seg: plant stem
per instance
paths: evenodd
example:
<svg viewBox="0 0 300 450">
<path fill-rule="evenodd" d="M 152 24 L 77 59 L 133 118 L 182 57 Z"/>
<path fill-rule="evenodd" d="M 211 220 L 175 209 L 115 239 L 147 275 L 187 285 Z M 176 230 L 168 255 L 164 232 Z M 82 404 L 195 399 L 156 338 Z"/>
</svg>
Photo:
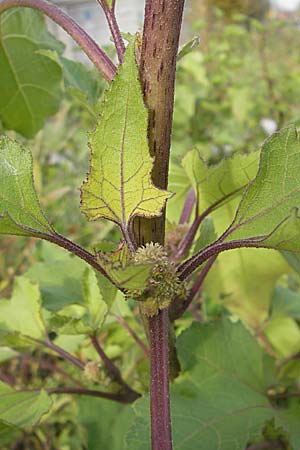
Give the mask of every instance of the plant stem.
<svg viewBox="0 0 300 450">
<path fill-rule="evenodd" d="M 251 238 L 242 240 L 238 240 L 223 242 L 219 239 L 196 254 L 189 259 L 178 267 L 178 275 L 181 280 L 184 280 L 196 270 L 199 266 L 212 257 L 216 256 L 221 252 L 235 249 L 244 248 L 268 248 L 265 246 L 259 244 L 263 241 L 263 237 L 261 238 Z"/>
<path fill-rule="evenodd" d="M 104 276 L 113 284 L 121 290 L 111 278 L 97 261 L 96 257 L 92 254 L 72 241 L 54 232 L 53 234 L 45 235 L 41 235 L 41 238 L 49 241 L 72 253 L 77 256 L 83 260 Z"/>
<path fill-rule="evenodd" d="M 63 387 L 61 388 L 51 388 L 46 391 L 50 394 L 68 394 L 83 395 L 104 398 L 114 401 L 127 404 L 132 403 L 141 395 L 137 394 L 134 396 L 127 393 L 112 393 L 86 389 L 82 388 L 75 388 Z"/>
<path fill-rule="evenodd" d="M 66 13 L 56 6 L 44 0 L 3 0 L 0 4 L 0 14 L 11 8 L 18 7 L 25 7 L 35 9 L 41 11 L 66 31 L 86 54 L 106 80 L 110 82 L 114 77 L 116 73 L 116 67 L 108 56 L 84 30 L 70 17 Z"/>
<path fill-rule="evenodd" d="M 92 335 L 90 338 L 93 345 L 101 359 L 106 367 L 111 380 L 117 382 L 123 390 L 123 394 L 128 393 L 130 396 L 138 398 L 140 395 L 129 386 L 123 379 L 119 369 L 113 362 L 106 354 L 99 343 L 96 335 Z"/>
<path fill-rule="evenodd" d="M 166 189 L 168 182 L 168 172 L 174 98 L 174 90 L 176 67 L 176 62 L 182 19 L 184 0 L 146 0 L 143 36 L 140 67 L 140 73 L 145 102 L 149 112 L 149 121 L 148 134 L 150 154 L 155 158 L 152 173 L 153 184 L 162 189 Z M 169 390 L 169 325 L 168 310 L 162 310 L 158 315 L 147 320 L 147 326 L 150 338 L 150 361 L 151 371 L 150 394 L 152 450 L 172 450 Z M 134 234 L 138 245 L 143 245 L 150 241 L 164 244 L 165 230 L 165 210 L 160 217 L 152 219 L 136 218 L 133 223 Z"/>
<path fill-rule="evenodd" d="M 33 338 L 29 338 L 33 341 L 39 344 L 44 346 L 58 354 L 64 359 L 70 362 L 75 366 L 81 370 L 84 370 L 85 366 L 85 364 L 77 358 L 50 341 L 44 341 L 37 339 Z"/>
<path fill-rule="evenodd" d="M 105 14 L 115 45 L 119 61 L 121 63 L 123 62 L 123 58 L 125 51 L 125 47 L 117 21 L 116 17 L 115 12 L 114 4 L 112 4 L 112 8 L 109 8 L 109 7 L 106 0 L 98 0 Z"/>
<path fill-rule="evenodd" d="M 195 191 L 192 187 L 187 194 L 183 209 L 179 220 L 179 224 L 185 224 L 189 222 L 192 211 L 196 201 Z"/>
<path fill-rule="evenodd" d="M 168 310 L 162 310 L 159 315 L 149 319 L 149 330 L 151 354 L 151 366 L 150 370 L 151 382 L 150 386 L 151 400 L 151 428 L 152 450 L 172 450 L 171 420 L 170 415 L 169 382 L 169 342 L 167 330 L 168 330 Z"/>
</svg>

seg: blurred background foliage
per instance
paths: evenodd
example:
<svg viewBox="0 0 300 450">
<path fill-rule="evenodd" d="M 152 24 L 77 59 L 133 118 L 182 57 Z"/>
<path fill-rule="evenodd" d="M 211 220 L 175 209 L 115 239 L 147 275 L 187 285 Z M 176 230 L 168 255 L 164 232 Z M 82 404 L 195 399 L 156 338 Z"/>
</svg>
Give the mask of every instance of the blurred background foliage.
<svg viewBox="0 0 300 450">
<path fill-rule="evenodd" d="M 237 152 L 248 153 L 257 149 L 269 134 L 290 123 L 299 125 L 300 83 L 300 54 L 299 49 L 300 25 L 290 17 L 279 19 L 270 13 L 270 6 L 266 0 L 205 0 L 193 0 L 188 18 L 190 38 L 200 35 L 200 45 L 195 38 L 192 51 L 184 52 L 178 63 L 171 163 L 170 188 L 177 193 L 168 205 L 169 242 L 176 238 L 176 226 L 190 184 L 181 166 L 181 160 L 188 151 L 196 146 L 209 164 L 216 164 L 223 158 Z M 300 389 L 300 256 L 268 250 L 235 250 L 220 256 L 207 279 L 203 290 L 193 306 L 176 325 L 178 334 L 194 320 L 204 322 L 216 319 L 226 308 L 236 320 L 241 319 L 258 341 L 278 363 L 280 384 Z M 89 102 L 74 88 L 65 88 L 59 111 L 46 121 L 45 127 L 32 139 L 27 140 L 13 131 L 4 132 L 23 141 L 33 151 L 35 183 L 43 207 L 57 231 L 89 249 L 103 241 L 118 242 L 120 235 L 115 226 L 103 221 L 88 223 L 79 210 L 79 188 L 89 167 L 89 153 L 86 130 L 93 130 L 99 110 L 98 103 L 107 84 L 93 75 L 94 102 Z M 121 449 L 124 436 L 130 425 L 133 413 L 129 407 L 88 398 L 78 400 L 68 396 L 57 398 L 49 415 L 45 416 L 40 427 L 27 432 L 0 433 L 1 448 L 19 450 L 78 450 Z M 61 251 L 35 240 L 9 237 L 0 237 L 0 298 L 10 298 L 15 276 L 23 274 L 39 284 L 44 306 L 55 298 L 72 303 L 81 287 L 76 284 L 82 275 L 81 264 Z M 116 292 L 102 285 L 102 294 L 110 306 L 109 314 L 100 336 L 107 353 L 122 370 L 125 378 L 140 392 L 148 391 L 148 362 L 122 322 L 123 318 L 145 343 L 146 341 L 136 305 L 124 302 Z M 57 359 L 53 354 L 30 348 L 17 355 L 3 346 L 0 350 L 0 379 L 21 387 L 54 386 L 75 375 L 68 365 L 61 374 L 57 368 Z M 232 218 L 237 198 L 203 224 L 198 239 L 205 243 L 216 233 L 221 232 Z M 96 357 L 84 335 L 62 335 L 55 341 L 65 349 L 80 356 L 85 362 Z M 98 382 L 90 381 L 90 386 L 108 384 L 106 374 L 102 371 Z M 67 277 L 61 277 L 62 266 L 67 268 Z"/>
</svg>

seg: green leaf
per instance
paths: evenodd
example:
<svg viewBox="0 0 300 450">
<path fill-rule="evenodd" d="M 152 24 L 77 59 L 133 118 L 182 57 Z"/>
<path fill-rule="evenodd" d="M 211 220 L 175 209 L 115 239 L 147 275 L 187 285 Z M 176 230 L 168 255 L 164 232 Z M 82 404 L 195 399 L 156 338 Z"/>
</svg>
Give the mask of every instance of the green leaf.
<svg viewBox="0 0 300 450">
<path fill-rule="evenodd" d="M 77 304 L 84 305 L 85 301 L 82 286 L 82 281 L 86 268 L 86 263 L 50 243 L 43 241 L 41 247 L 41 256 L 43 261 L 34 264 L 26 273 L 26 277 L 39 285 L 41 293 L 43 307 L 51 311 L 57 311 L 73 304 Z M 97 273 L 97 278 L 102 296 L 106 304 L 111 304 L 115 296 L 116 288 L 102 276 Z"/>
<path fill-rule="evenodd" d="M 295 428 L 286 426 L 289 409 L 274 408 L 266 395 L 268 388 L 274 385 L 275 367 L 272 361 L 241 324 L 231 324 L 227 318 L 208 325 L 193 324 L 191 328 L 181 334 L 178 340 L 178 349 L 183 375 L 181 380 L 176 383 L 171 392 L 172 402 L 172 417 L 174 440 L 174 450 L 240 450 L 246 448 L 250 440 L 259 436 L 266 421 L 274 417 L 276 426 L 281 426 L 287 431 L 291 432 L 291 442 L 299 442 L 299 431 Z M 136 402 L 134 407 L 137 418 L 127 437 L 127 450 L 150 450 L 149 437 L 148 398 Z M 295 412 L 299 415 L 300 409 L 298 405 Z M 296 444 L 292 450 L 299 450 Z"/>
<path fill-rule="evenodd" d="M 264 328 L 263 332 L 272 346 L 276 351 L 280 357 L 287 358 L 299 352 L 300 348 L 300 330 L 298 325 L 295 320 L 290 317 L 282 315 L 277 315 L 268 322 Z"/>
<path fill-rule="evenodd" d="M 183 58 L 188 54 L 192 52 L 195 48 L 199 48 L 200 42 L 200 37 L 198 36 L 196 36 L 194 37 L 181 47 L 177 56 L 177 62 L 181 60 Z"/>
<path fill-rule="evenodd" d="M 110 252 L 96 252 L 97 261 L 120 289 L 135 290 L 143 290 L 145 287 L 150 276 L 154 264 L 149 263 L 145 264 L 140 264 L 134 263 L 131 259 L 131 255 L 125 243 L 123 243 L 116 251 Z"/>
<path fill-rule="evenodd" d="M 166 200 L 172 195 L 168 192 L 158 189 L 152 184 L 151 175 L 153 161 L 149 154 L 147 136 L 148 114 L 143 101 L 143 97 L 138 76 L 138 69 L 135 59 L 135 47 L 133 41 L 128 46 L 123 63 L 105 96 L 101 109 L 102 113 L 97 127 L 90 137 L 90 144 L 92 151 L 90 174 L 81 189 L 82 201 L 81 209 L 89 220 L 95 220 L 102 217 L 113 221 L 119 225 L 124 234 L 128 233 L 129 222 L 137 215 L 148 217 L 160 216 Z"/>
<path fill-rule="evenodd" d="M 88 450 L 98 450 L 102 449 L 111 450 L 124 450 L 124 437 L 131 423 L 133 414 L 132 410 L 129 406 L 107 401 L 99 402 L 96 398 L 82 397 L 78 401 L 78 421 L 83 425 L 87 432 L 88 442 Z M 101 419 L 99 422 L 99 415 Z"/>
<path fill-rule="evenodd" d="M 91 268 L 87 268 L 83 275 L 82 281 L 83 301 L 83 305 L 72 304 L 62 309 L 60 309 L 58 313 L 52 315 L 49 321 L 49 328 L 53 331 L 57 331 L 61 334 L 75 335 L 78 334 L 93 334 L 100 330 L 107 316 L 108 308 L 102 297 L 98 284 L 95 272 Z"/>
<path fill-rule="evenodd" d="M 13 426 L 20 428 L 29 428 L 38 423 L 42 416 L 48 412 L 52 404 L 51 399 L 45 391 L 25 392 L 15 390 L 9 386 L 1 382 L 0 383 L 0 423 Z"/>
<path fill-rule="evenodd" d="M 83 280 L 83 288 L 84 298 L 89 317 L 89 321 L 91 329 L 95 331 L 99 330 L 102 326 L 107 315 L 108 311 L 108 307 L 104 301 L 101 293 L 98 286 L 97 279 L 95 273 L 91 268 L 87 268 L 84 275 Z"/>
<path fill-rule="evenodd" d="M 46 235 L 50 235 L 55 232 L 45 217 L 40 206 L 34 186 L 32 171 L 32 157 L 31 153 L 16 142 L 6 137 L 2 136 L 0 139 L 0 234 L 11 234 L 36 237 Z"/>
<path fill-rule="evenodd" d="M 257 172 L 259 154 L 255 152 L 245 155 L 236 153 L 234 156 L 223 159 L 219 164 L 208 166 L 206 162 L 202 159 L 199 151 L 195 148 L 184 157 L 182 164 L 198 196 L 199 206 L 199 212 L 201 213 L 209 209 L 213 211 L 221 206 L 241 193 L 249 183 L 255 176 Z"/>
<path fill-rule="evenodd" d="M 300 223 L 297 210 L 300 206 L 300 178 L 298 168 L 300 164 L 299 137 L 295 126 L 290 126 L 271 136 L 262 147 L 259 171 L 255 179 L 248 187 L 240 203 L 234 220 L 229 228 L 227 240 L 248 239 L 254 240 L 258 246 L 300 252 Z"/>
<path fill-rule="evenodd" d="M 246 324 L 254 330 L 259 329 L 268 318 L 272 294 L 278 280 L 281 276 L 289 271 L 289 267 L 280 253 L 274 250 L 264 249 L 250 249 L 242 248 L 226 252 L 221 253 L 210 270 L 205 280 L 203 287 L 204 292 L 209 295 L 213 302 L 216 302 L 227 308 L 230 312 L 237 315 Z M 216 233 L 219 237 L 226 230 L 232 221 L 239 202 L 238 197 L 214 212 L 212 216 Z"/>
<path fill-rule="evenodd" d="M 0 303 L 0 329 L 11 332 L 16 332 L 25 336 L 29 336 L 35 338 L 45 338 L 46 334 L 45 325 L 41 315 L 41 310 L 40 293 L 37 285 L 34 284 L 24 277 L 17 277 L 16 276 L 11 300 L 2 300 Z"/>
<path fill-rule="evenodd" d="M 274 291 L 272 299 L 271 309 L 271 313 L 272 317 L 286 315 L 295 319 L 300 319 L 300 292 L 295 292 L 287 288 L 281 286 L 277 286 Z"/>
<path fill-rule="evenodd" d="M 61 50 L 61 45 L 47 30 L 43 16 L 36 11 L 13 9 L 2 14 L 0 18 L 0 119 L 6 129 L 14 129 L 28 138 L 33 137 L 42 127 L 45 119 L 57 112 L 61 99 L 61 89 L 62 71 L 60 65 L 39 52 L 41 49 Z"/>
</svg>

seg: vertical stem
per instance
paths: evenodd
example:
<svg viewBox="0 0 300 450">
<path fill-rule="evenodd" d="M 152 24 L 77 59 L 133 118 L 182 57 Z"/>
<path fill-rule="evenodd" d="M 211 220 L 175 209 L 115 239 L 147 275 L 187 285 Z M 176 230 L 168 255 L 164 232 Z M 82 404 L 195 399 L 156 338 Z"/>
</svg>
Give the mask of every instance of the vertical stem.
<svg viewBox="0 0 300 450">
<path fill-rule="evenodd" d="M 168 331 L 168 310 L 163 310 L 159 315 L 149 319 L 149 330 L 151 354 L 151 380 L 150 384 L 151 402 L 151 428 L 152 450 L 172 450 L 171 420 L 170 415 L 169 382 L 169 354 Z"/>
<path fill-rule="evenodd" d="M 168 177 L 169 157 L 174 99 L 174 91 L 177 53 L 183 12 L 184 0 L 146 0 L 145 15 L 140 70 L 145 102 L 149 110 L 149 127 L 148 131 L 150 152 L 155 158 L 152 174 L 152 179 L 155 185 L 162 189 L 167 189 Z M 138 244 L 154 241 L 164 244 L 165 224 L 165 213 L 160 217 L 153 219 L 136 218 L 134 222 L 134 231 Z"/>
<path fill-rule="evenodd" d="M 162 189 L 167 189 L 169 158 L 174 98 L 174 90 L 177 53 L 183 13 L 184 0 L 146 0 L 145 13 L 140 69 L 141 78 L 145 102 L 149 110 L 149 124 L 148 133 L 150 153 L 155 158 L 152 173 L 152 179 L 155 185 Z M 150 391 L 152 450 L 172 450 L 169 390 L 169 327 L 168 310 L 163 310 L 155 317 L 148 319 L 148 328 L 150 339 L 150 352 L 151 376 Z M 163 245 L 165 233 L 165 210 L 160 217 L 153 219 L 135 218 L 133 225 L 134 233 L 138 245 L 142 245 L 148 242 L 157 242 Z"/>
</svg>

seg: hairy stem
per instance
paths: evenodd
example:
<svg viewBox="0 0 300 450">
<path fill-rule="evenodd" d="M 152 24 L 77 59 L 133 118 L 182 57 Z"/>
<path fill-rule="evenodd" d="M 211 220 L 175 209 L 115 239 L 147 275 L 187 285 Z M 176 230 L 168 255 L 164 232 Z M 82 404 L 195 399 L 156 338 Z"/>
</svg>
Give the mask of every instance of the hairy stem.
<svg viewBox="0 0 300 450">
<path fill-rule="evenodd" d="M 115 283 L 102 267 L 99 265 L 95 256 L 75 243 L 60 235 L 56 233 L 51 234 L 53 235 L 41 235 L 41 238 L 53 243 L 68 251 L 77 256 L 83 260 L 104 276 L 113 284 L 117 287 Z"/>
<path fill-rule="evenodd" d="M 184 4 L 184 0 L 146 0 L 145 9 L 145 16 L 140 64 L 140 73 L 145 102 L 149 112 L 149 118 L 148 135 L 150 152 L 154 159 L 152 174 L 153 184 L 162 189 L 166 189 L 168 182 L 168 170 L 174 100 L 174 90 L 177 54 Z M 169 392 L 169 367 L 170 351 L 168 310 L 163 310 L 156 316 L 147 320 L 147 325 L 150 341 L 150 355 L 151 377 L 150 388 L 151 422 L 152 450 L 172 450 L 171 426 Z M 160 217 L 152 219 L 136 218 L 133 223 L 134 234 L 138 245 L 143 245 L 150 241 L 164 244 L 165 230 L 165 210 Z"/>
<path fill-rule="evenodd" d="M 185 280 L 187 278 L 202 264 L 211 258 L 215 256 L 224 251 L 235 249 L 244 248 L 263 248 L 263 246 L 258 238 L 253 239 L 236 240 L 227 242 L 223 242 L 219 239 L 196 254 L 189 259 L 178 267 L 178 275 L 181 280 Z"/>
<path fill-rule="evenodd" d="M 35 9 L 40 11 L 46 15 L 66 31 L 86 54 L 106 80 L 110 82 L 114 77 L 116 73 L 116 67 L 108 56 L 84 30 L 70 17 L 63 11 L 55 5 L 44 0 L 4 0 L 0 2 L 0 14 L 8 9 L 16 7 L 25 7 Z"/>
<path fill-rule="evenodd" d="M 172 444 L 171 425 L 170 410 L 169 387 L 169 339 L 167 331 L 168 329 L 168 310 L 162 310 L 159 315 L 149 319 L 149 331 L 151 354 L 151 381 L 150 385 L 151 403 L 151 428 L 152 450 L 172 450 Z"/>
</svg>

